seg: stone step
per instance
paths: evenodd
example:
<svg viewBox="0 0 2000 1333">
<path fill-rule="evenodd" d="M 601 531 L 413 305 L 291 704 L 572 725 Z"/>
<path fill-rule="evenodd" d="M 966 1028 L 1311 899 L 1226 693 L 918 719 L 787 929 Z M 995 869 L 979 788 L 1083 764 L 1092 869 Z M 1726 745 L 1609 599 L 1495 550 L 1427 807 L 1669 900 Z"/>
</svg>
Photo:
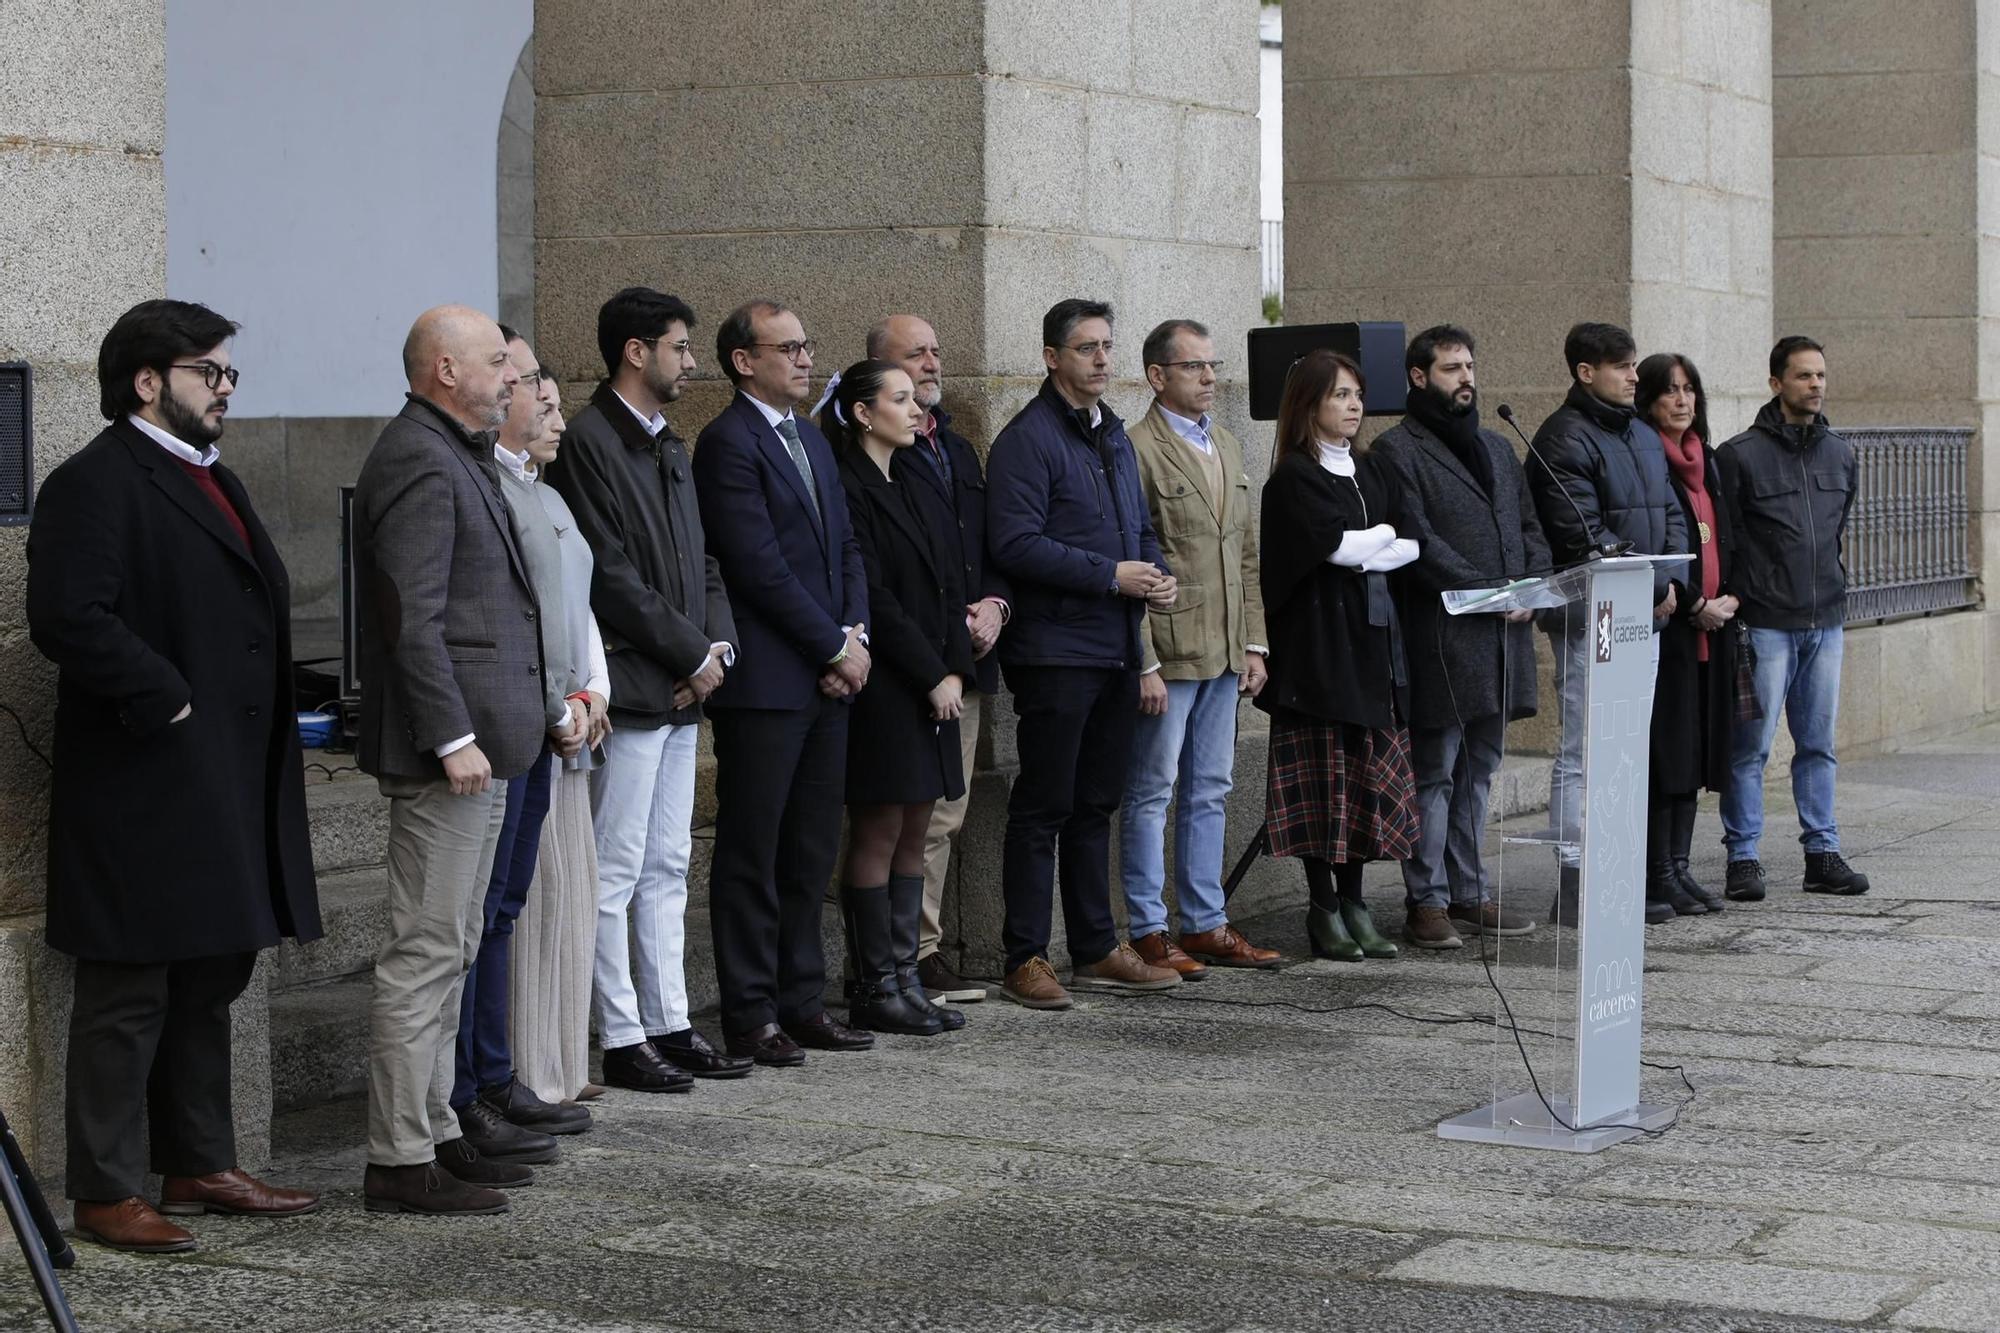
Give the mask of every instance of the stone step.
<svg viewBox="0 0 2000 1333">
<path fill-rule="evenodd" d="M 270 995 L 270 1073 L 273 1105 L 277 1111 L 292 1110 L 365 1091 L 371 979 L 365 974 L 275 990 Z"/>
<path fill-rule="evenodd" d="M 384 872 L 378 867 L 319 874 L 318 889 L 323 933 L 322 939 L 305 945 L 289 940 L 280 943 L 274 989 L 281 990 L 368 972 L 389 929 Z"/>
</svg>

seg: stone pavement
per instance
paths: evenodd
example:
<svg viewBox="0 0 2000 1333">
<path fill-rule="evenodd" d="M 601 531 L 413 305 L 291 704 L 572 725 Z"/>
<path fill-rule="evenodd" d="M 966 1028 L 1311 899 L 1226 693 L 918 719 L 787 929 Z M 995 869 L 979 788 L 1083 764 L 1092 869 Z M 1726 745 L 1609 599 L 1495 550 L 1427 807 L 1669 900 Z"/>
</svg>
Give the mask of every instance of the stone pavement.
<svg viewBox="0 0 2000 1333">
<path fill-rule="evenodd" d="M 333 1191 L 321 1214 L 284 1223 L 200 1219 L 197 1255 L 143 1260 L 84 1246 L 67 1282 L 84 1328 L 315 1330 L 939 1329 L 1255 1330 L 1288 1328 L 1606 1330 L 2000 1329 L 2000 732 L 1999 726 L 1843 768 L 1841 804 L 1849 855 L 1879 886 L 1859 902 L 1799 895 L 1788 799 L 1773 789 L 1772 900 L 1649 930 L 1647 1059 L 1682 1066 L 1697 1091 L 1670 1133 L 1587 1157 L 1440 1142 L 1433 1125 L 1519 1083 L 1517 1056 L 1480 1025 L 1422 1025 L 1377 1009 L 1314 1012 L 1363 1001 L 1430 1016 L 1493 1013 L 1475 950 L 1355 966 L 1303 961 L 1275 975 L 1222 975 L 1158 998 L 1090 1000 L 1054 1016 L 989 1001 L 950 1039 L 886 1039 L 881 1049 L 663 1099 L 615 1092 L 506 1217 L 456 1222 L 367 1216 L 359 1206 L 361 1106 L 343 1102 L 280 1121 L 276 1178 Z M 1555 1010 L 1548 932 L 1502 955 L 1502 975 L 1525 1027 Z M 0 1330 L 43 1327 L 17 1256 L 0 1262 Z M 1247 924 L 1302 958 L 1302 921 L 1293 909 Z M 1547 908 L 1547 871 L 1517 857 L 1518 907 Z M 1649 1097 L 1687 1099 L 1675 1072 L 1648 1070 Z M 1711 802 L 1697 871 L 1720 879 Z M 1386 866 L 1369 881 L 1381 918 L 1398 913 Z M 1557 1053 L 1532 1041 L 1545 1086 L 1562 1082 Z"/>
</svg>

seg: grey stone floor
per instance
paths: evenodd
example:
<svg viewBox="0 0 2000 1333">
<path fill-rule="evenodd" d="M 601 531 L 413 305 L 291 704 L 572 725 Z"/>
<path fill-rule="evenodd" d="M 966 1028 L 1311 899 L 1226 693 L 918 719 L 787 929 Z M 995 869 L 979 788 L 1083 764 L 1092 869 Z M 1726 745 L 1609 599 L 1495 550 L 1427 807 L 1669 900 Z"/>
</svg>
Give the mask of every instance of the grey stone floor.
<svg viewBox="0 0 2000 1333">
<path fill-rule="evenodd" d="M 1647 1059 L 1686 1071 L 1647 1070 L 1648 1096 L 1686 1104 L 1670 1133 L 1587 1157 L 1440 1142 L 1434 1124 L 1521 1084 L 1518 1057 L 1486 1027 L 1418 1024 L 1375 1009 L 1318 1012 L 1368 1001 L 1430 1016 L 1493 1013 L 1475 950 L 1353 966 L 1303 961 L 1275 975 L 1223 975 L 1159 998 L 1089 1001 L 1056 1016 L 985 1002 L 954 1038 L 885 1040 L 882 1049 L 664 1099 L 615 1092 L 506 1217 L 455 1222 L 373 1218 L 360 1210 L 361 1106 L 343 1103 L 281 1121 L 277 1178 L 330 1191 L 322 1213 L 285 1223 L 200 1219 L 198 1254 L 145 1260 L 84 1246 L 66 1281 L 84 1328 L 316 1330 L 769 1329 L 1103 1330 L 1414 1329 L 1630 1330 L 2000 1329 L 2000 726 L 1844 768 L 1840 802 L 1850 856 L 1879 886 L 1859 902 L 1801 896 L 1787 798 L 1773 790 L 1779 836 L 1765 848 L 1780 889 L 1764 904 L 1649 932 Z M 1548 931 L 1502 952 L 1500 971 L 1524 1027 L 1546 1021 L 1562 1004 Z M 0 1265 L 0 1330 L 41 1326 L 17 1255 Z M 1250 923 L 1254 935 L 1304 956 L 1302 922 L 1290 911 Z M 1516 906 L 1546 908 L 1547 868 L 1516 856 Z M 1699 871 L 1720 876 L 1712 807 L 1703 814 Z M 1531 1038 L 1538 1073 L 1560 1084 L 1561 1051 Z M 1386 867 L 1370 878 L 1384 923 L 1397 913 Z"/>
</svg>

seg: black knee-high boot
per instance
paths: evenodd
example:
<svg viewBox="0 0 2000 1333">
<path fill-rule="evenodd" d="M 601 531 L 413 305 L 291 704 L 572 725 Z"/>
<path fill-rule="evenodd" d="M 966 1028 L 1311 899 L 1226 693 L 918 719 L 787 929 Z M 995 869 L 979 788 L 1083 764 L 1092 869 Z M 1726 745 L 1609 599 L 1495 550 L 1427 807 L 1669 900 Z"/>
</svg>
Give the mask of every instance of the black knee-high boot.
<svg viewBox="0 0 2000 1333">
<path fill-rule="evenodd" d="M 1303 857 L 1309 888 L 1309 907 L 1307 917 L 1307 931 L 1314 956 L 1343 961 L 1362 961 L 1366 954 L 1349 933 L 1341 911 L 1341 896 L 1336 885 L 1334 864 L 1320 858 Z"/>
<path fill-rule="evenodd" d="M 1685 892 L 1675 876 L 1672 854 L 1674 807 L 1678 797 L 1655 790 L 1649 793 L 1645 876 L 1646 920 L 1651 925 L 1674 919 L 1678 915 L 1701 915 L 1707 910 L 1702 903 Z"/>
<path fill-rule="evenodd" d="M 912 1008 L 937 1020 L 940 1031 L 955 1031 L 964 1027 L 966 1019 L 961 1011 L 935 1004 L 923 989 L 918 975 L 917 956 L 920 943 L 924 880 L 921 875 L 899 875 L 891 874 L 888 889 L 891 912 L 891 932 L 895 955 L 897 977 L 905 1002 Z"/>
<path fill-rule="evenodd" d="M 1700 902 L 1712 913 L 1722 912 L 1725 900 L 1722 894 L 1700 883 L 1691 873 L 1689 865 L 1698 801 L 1695 792 L 1673 798 L 1673 816 L 1669 851 L 1674 869 L 1674 876 L 1682 891 Z"/>
<path fill-rule="evenodd" d="M 887 885 L 870 886 L 842 885 L 841 898 L 851 955 L 856 965 L 854 987 L 849 996 L 849 1025 L 879 1032 L 913 1035 L 934 1035 L 942 1030 L 941 1021 L 907 1003 L 898 978 L 892 930 L 890 894 Z"/>
</svg>

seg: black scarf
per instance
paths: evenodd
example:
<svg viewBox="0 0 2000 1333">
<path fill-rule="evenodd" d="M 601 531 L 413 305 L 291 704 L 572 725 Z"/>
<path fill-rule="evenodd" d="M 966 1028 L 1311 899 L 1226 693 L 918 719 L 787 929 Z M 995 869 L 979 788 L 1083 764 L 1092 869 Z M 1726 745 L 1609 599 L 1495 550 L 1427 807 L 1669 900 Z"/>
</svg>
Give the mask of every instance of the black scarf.
<svg viewBox="0 0 2000 1333">
<path fill-rule="evenodd" d="M 1419 424 L 1443 443 L 1465 468 L 1490 500 L 1494 490 L 1494 478 L 1490 452 L 1481 436 L 1476 402 L 1464 413 L 1454 413 L 1440 396 L 1428 388 L 1413 389 L 1406 397 L 1406 410 Z"/>
</svg>

